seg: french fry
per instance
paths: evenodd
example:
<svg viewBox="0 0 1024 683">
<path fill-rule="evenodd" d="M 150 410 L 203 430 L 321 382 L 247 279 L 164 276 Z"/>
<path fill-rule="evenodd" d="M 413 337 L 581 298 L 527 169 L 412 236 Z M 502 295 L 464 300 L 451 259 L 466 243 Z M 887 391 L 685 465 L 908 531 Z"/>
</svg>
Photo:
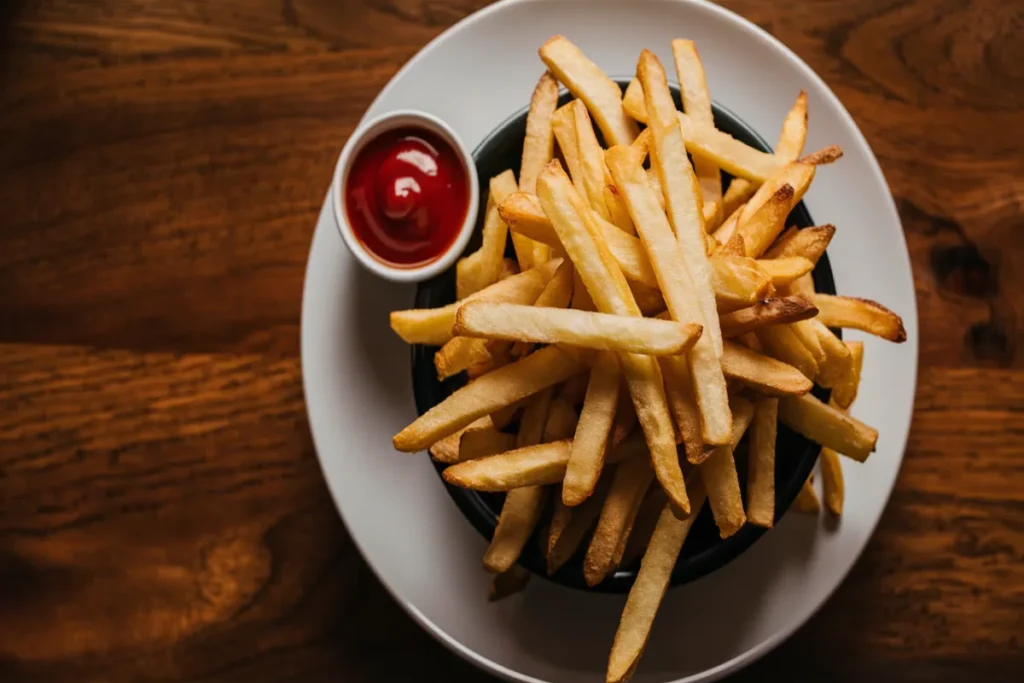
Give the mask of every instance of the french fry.
<svg viewBox="0 0 1024 683">
<path fill-rule="evenodd" d="M 553 157 L 554 141 L 551 119 L 557 107 L 558 95 L 558 85 L 551 73 L 545 72 L 539 80 L 532 94 L 526 124 L 526 130 L 520 168 L 519 190 L 531 194 L 535 194 L 537 177 Z"/>
<path fill-rule="evenodd" d="M 661 513 L 667 502 L 667 497 L 660 486 L 651 486 L 648 490 L 637 513 L 632 530 L 626 543 L 618 567 L 628 567 L 641 557 L 648 546 Z M 692 489 L 694 485 L 693 480 L 687 484 Z M 699 510 L 691 514 L 695 515 Z"/>
<path fill-rule="evenodd" d="M 483 376 L 461 388 L 422 415 L 393 438 L 394 447 L 401 452 L 415 452 L 423 449 L 480 417 L 487 415 L 562 381 L 586 368 L 585 355 L 561 346 L 547 346 L 526 357 Z"/>
<path fill-rule="evenodd" d="M 443 346 L 434 356 L 434 363 L 439 382 L 444 380 L 475 365 L 485 363 L 491 358 L 486 339 L 476 339 L 464 336 L 455 336 Z"/>
<path fill-rule="evenodd" d="M 819 364 L 817 381 L 822 387 L 831 388 L 839 386 L 849 377 L 853 360 L 849 348 L 826 326 L 816 319 L 811 319 L 806 322 L 816 334 L 825 357 Z"/>
<path fill-rule="evenodd" d="M 456 270 L 457 298 L 462 299 L 500 280 L 503 257 L 508 230 L 497 211 L 497 206 L 510 194 L 517 190 L 515 177 L 510 169 L 490 179 L 489 196 L 482 235 L 482 245 L 478 251 L 458 262 Z"/>
<path fill-rule="evenodd" d="M 680 39 L 672 40 L 673 55 L 685 111 L 697 122 L 703 125 L 714 127 L 714 122 L 710 97 L 702 64 L 693 41 Z M 721 177 L 718 167 L 707 159 L 702 158 L 695 160 L 694 168 L 701 190 L 705 206 L 710 204 L 713 209 L 709 216 L 705 213 L 705 223 L 714 225 L 718 224 L 718 213 L 721 209 L 722 194 Z"/>
<path fill-rule="evenodd" d="M 582 100 L 576 99 L 569 103 L 574 119 L 582 183 L 591 209 L 596 211 L 604 220 L 610 220 L 611 216 L 604 198 L 605 178 L 607 174 L 604 162 L 604 153 L 598 141 L 587 109 Z"/>
<path fill-rule="evenodd" d="M 863 356 L 863 343 L 858 341 L 848 341 L 844 342 L 851 354 L 850 374 L 833 388 L 832 398 L 838 407 L 847 409 L 851 406 L 857 395 L 862 368 Z"/>
<path fill-rule="evenodd" d="M 546 308 L 513 304 L 495 304 L 483 302 L 466 304 L 459 309 L 453 329 L 455 334 L 468 337 L 553 344 L 562 343 L 594 349 L 656 355 L 672 355 L 684 352 L 690 348 L 701 334 L 701 327 L 694 323 L 680 323 L 655 319 L 635 318 L 567 309 Z"/>
<path fill-rule="evenodd" d="M 767 273 L 760 268 L 756 260 L 744 257 L 717 254 L 709 259 L 712 266 L 711 282 L 715 298 L 716 306 L 727 312 L 747 307 L 761 300 L 771 292 L 771 280 Z"/>
<path fill-rule="evenodd" d="M 528 583 L 530 576 L 530 572 L 519 565 L 513 565 L 507 570 L 493 577 L 490 586 L 488 598 L 490 602 L 498 601 L 510 596 L 523 590 Z"/>
<path fill-rule="evenodd" d="M 738 232 L 734 232 L 725 243 L 717 246 L 715 250 L 716 254 L 723 256 L 746 257 L 745 241 L 743 235 Z"/>
<path fill-rule="evenodd" d="M 827 361 L 827 357 L 823 348 L 817 332 L 809 320 L 804 320 L 791 323 L 787 326 L 807 349 L 813 357 L 819 372 L 821 365 Z"/>
<path fill-rule="evenodd" d="M 620 366 L 615 354 L 602 353 L 598 355 L 591 368 L 590 379 L 573 442 L 562 486 L 561 501 L 568 506 L 578 506 L 592 494 L 602 471 L 611 428 L 618 403 L 620 383 Z"/>
<path fill-rule="evenodd" d="M 800 512 L 810 514 L 818 514 L 820 511 L 820 502 L 810 480 L 805 481 L 794 502 L 795 509 Z"/>
<path fill-rule="evenodd" d="M 750 429 L 751 433 L 748 452 L 747 499 L 747 519 L 753 524 L 766 528 L 771 528 L 774 522 L 775 506 L 775 457 L 778 405 L 778 399 L 766 397 L 756 401 L 754 405 L 754 416 Z"/>
<path fill-rule="evenodd" d="M 801 163 L 810 164 L 816 166 L 823 165 L 827 165 L 839 160 L 843 155 L 843 150 L 838 145 L 831 145 L 816 151 L 802 157 L 798 160 Z"/>
<path fill-rule="evenodd" d="M 830 513 L 836 516 L 841 516 L 843 508 L 845 489 L 841 465 L 839 456 L 833 449 L 823 448 L 820 455 L 820 466 L 822 477 L 823 491 L 826 507 Z"/>
<path fill-rule="evenodd" d="M 683 443 L 687 460 L 692 464 L 698 464 L 704 460 L 707 452 L 704 447 L 701 414 L 696 401 L 692 377 L 688 363 L 683 357 L 668 357 L 660 359 L 665 380 L 666 394 L 670 410 L 678 434 L 677 438 Z"/>
<path fill-rule="evenodd" d="M 800 294 L 811 298 L 815 292 L 815 288 L 813 278 L 810 274 L 806 274 L 789 284 L 786 288 L 788 294 L 795 295 Z"/>
<path fill-rule="evenodd" d="M 625 683 L 631 676 L 645 648 L 655 616 L 666 591 L 678 557 L 704 499 L 704 493 L 699 484 L 699 478 L 695 478 L 696 483 L 692 498 L 695 502 L 694 513 L 684 520 L 676 519 L 668 505 L 663 509 L 642 560 L 640 569 L 628 596 L 612 646 L 606 676 L 607 683 Z"/>
<path fill-rule="evenodd" d="M 863 463 L 874 450 L 878 439 L 878 431 L 864 424 L 852 417 L 822 402 L 809 393 L 801 396 L 787 396 L 779 399 L 779 419 L 792 429 L 814 442 Z"/>
<path fill-rule="evenodd" d="M 391 328 L 407 343 L 416 343 L 439 346 L 448 342 L 452 337 L 451 331 L 458 308 L 467 301 L 485 301 L 515 303 L 533 303 L 540 294 L 561 263 L 561 259 L 553 259 L 538 267 L 500 281 L 477 292 L 463 301 L 458 301 L 443 307 L 428 309 L 414 309 L 391 312 L 390 317 Z"/>
<path fill-rule="evenodd" d="M 635 235 L 636 231 L 635 227 L 624 203 L 618 195 L 617 190 L 613 184 L 606 184 L 603 189 L 604 199 L 610 218 L 610 222 L 627 234 Z"/>
<path fill-rule="evenodd" d="M 573 291 L 570 306 L 573 310 L 591 311 L 595 311 L 596 307 L 591 297 L 578 272 L 574 269 L 573 276 Z"/>
<path fill-rule="evenodd" d="M 564 400 L 571 406 L 575 407 L 582 405 L 589 382 L 589 372 L 583 372 L 568 379 L 564 384 L 559 395 Z"/>
<path fill-rule="evenodd" d="M 748 179 L 757 183 L 763 183 L 778 171 L 784 163 L 772 154 L 764 153 L 746 144 L 711 126 L 700 124 L 691 117 L 681 112 L 677 112 L 682 135 L 688 151 L 696 158 L 705 158 L 732 175 Z M 625 110 L 635 120 L 649 124 L 645 98 L 623 99 L 622 103 Z M 646 97 L 641 81 L 639 91 Z"/>
<path fill-rule="evenodd" d="M 517 401 L 493 412 L 490 416 L 495 427 L 499 429 L 504 429 L 516 419 L 522 409 L 522 401 Z"/>
<path fill-rule="evenodd" d="M 478 430 L 493 430 L 494 426 L 491 416 L 485 415 L 430 446 L 429 451 L 432 458 L 439 462 L 451 464 L 459 461 L 460 446 L 462 434 Z"/>
<path fill-rule="evenodd" d="M 769 298 L 757 303 L 752 306 L 721 315 L 720 319 L 723 335 L 727 338 L 739 336 L 766 326 L 783 324 L 812 318 L 818 313 L 809 297 L 802 295 L 789 295 L 791 296 Z"/>
<path fill-rule="evenodd" d="M 640 310 L 618 265 L 608 250 L 580 196 L 575 191 L 559 164 L 553 163 L 542 174 L 538 182 L 538 196 L 577 272 L 600 311 L 613 314 L 640 317 Z M 648 443 L 655 469 L 675 508 L 682 514 L 689 512 L 688 501 L 676 450 L 673 429 L 668 411 L 660 369 L 652 357 L 636 354 L 623 354 L 621 360 L 640 423 Z"/>
<path fill-rule="evenodd" d="M 460 439 L 458 462 L 464 462 L 509 451 L 515 448 L 516 439 L 515 435 L 502 432 L 493 428 L 491 429 L 481 429 L 464 432 Z"/>
<path fill-rule="evenodd" d="M 573 269 L 570 261 L 566 258 L 558 267 L 554 274 L 536 300 L 533 306 L 544 308 L 565 308 L 570 305 L 573 286 Z"/>
<path fill-rule="evenodd" d="M 733 452 L 753 418 L 754 408 L 750 401 L 735 396 L 731 402 L 733 420 L 731 440 L 728 444 L 716 447 L 703 463 L 698 467 L 721 538 L 727 538 L 737 532 L 746 521 Z"/>
<path fill-rule="evenodd" d="M 646 107 L 643 89 L 638 79 L 633 77 L 622 95 L 622 106 L 626 114 L 641 123 L 646 124 L 647 120 Z M 637 150 L 642 152 L 644 156 L 648 155 L 650 140 L 650 131 L 645 127 L 639 134 L 632 144 Z M 638 113 L 642 118 L 636 118 Z"/>
<path fill-rule="evenodd" d="M 766 179 L 751 198 L 744 206 L 738 218 L 738 225 L 740 229 L 768 202 L 787 184 L 793 189 L 793 195 L 789 201 L 789 211 L 803 198 L 815 175 L 815 169 L 813 165 L 794 162 L 782 166 Z M 748 243 L 748 255 L 761 256 L 760 252 L 752 253 Z"/>
<path fill-rule="evenodd" d="M 813 354 L 803 344 L 793 331 L 789 325 L 780 325 L 759 328 L 756 332 L 756 336 L 767 349 L 771 355 L 785 363 L 796 368 L 806 377 L 812 381 L 817 374 L 818 366 Z"/>
<path fill-rule="evenodd" d="M 548 442 L 572 438 L 576 430 L 578 418 L 575 410 L 565 399 L 561 394 L 551 399 L 543 436 L 543 442 Z"/>
<path fill-rule="evenodd" d="M 571 102 L 557 109 L 552 119 L 552 128 L 573 183 L 582 196 L 586 196 L 586 189 L 583 183 L 583 173 L 578 145 L 574 113 L 575 107 Z"/>
<path fill-rule="evenodd" d="M 725 377 L 751 387 L 761 393 L 773 396 L 802 395 L 811 390 L 813 383 L 796 368 L 786 363 L 754 351 L 738 344 L 726 341 L 721 363 Z"/>
<path fill-rule="evenodd" d="M 624 390 L 620 389 L 615 415 L 612 424 L 609 440 L 611 447 L 617 447 L 632 434 L 639 420 L 628 389 L 628 385 L 623 377 L 622 384 Z"/>
<path fill-rule="evenodd" d="M 698 301 L 703 317 L 695 319 L 705 327 L 703 335 L 709 337 L 716 356 L 721 354 L 722 341 L 715 298 L 711 283 L 712 269 L 707 259 L 701 201 L 694 174 L 687 157 L 687 151 L 674 117 L 677 113 L 668 87 L 664 69 L 654 54 L 644 49 L 641 54 L 637 69 L 637 75 L 645 94 L 645 101 L 650 118 L 649 127 L 652 131 L 652 168 L 656 169 L 664 190 L 667 216 L 682 250 L 682 263 L 691 281 L 688 295 Z M 705 439 L 711 443 L 717 442 L 705 434 Z"/>
<path fill-rule="evenodd" d="M 703 310 L 692 294 L 697 290 L 684 265 L 685 261 L 680 242 L 676 239 L 664 214 L 657 208 L 652 191 L 644 180 L 639 154 L 630 148 L 619 146 L 609 150 L 606 155 L 612 175 L 626 203 L 650 258 L 673 318 L 677 320 L 705 320 Z M 703 333 L 696 342 L 688 357 L 702 419 L 703 440 L 713 444 L 728 440 L 731 423 L 724 381 L 713 340 Z M 717 318 L 712 323 L 717 326 Z"/>
<path fill-rule="evenodd" d="M 851 297 L 822 294 L 814 294 L 813 301 L 819 312 L 817 318 L 820 322 L 829 327 L 857 329 L 893 342 L 901 343 L 906 341 L 907 337 L 901 317 L 875 301 Z"/>
<path fill-rule="evenodd" d="M 747 256 L 756 257 L 762 254 L 775 240 L 782 231 L 784 227 L 785 220 L 794 204 L 793 199 L 795 192 L 791 185 L 784 183 L 754 211 L 745 219 L 741 216 L 738 220 L 736 231 L 743 236 Z"/>
<path fill-rule="evenodd" d="M 815 265 L 824 253 L 835 232 L 835 226 L 827 225 L 815 226 L 799 229 L 792 227 L 786 230 L 764 254 L 764 259 L 783 259 L 793 257 L 803 257 Z"/>
<path fill-rule="evenodd" d="M 599 516 L 612 480 L 611 476 L 602 476 L 593 494 L 578 506 L 572 507 L 564 505 L 560 499 L 556 500 L 547 550 L 547 572 L 549 576 L 557 572 L 572 556 L 580 546 L 588 532 L 592 529 Z"/>
<path fill-rule="evenodd" d="M 554 36 L 541 47 L 539 53 L 541 58 L 562 84 L 566 86 L 573 95 L 583 101 L 600 128 L 607 144 L 630 144 L 638 135 L 638 126 L 626 116 L 623 109 L 620 88 L 610 79 L 571 42 L 563 36 Z"/>
<path fill-rule="evenodd" d="M 616 467 L 609 492 L 601 511 L 597 525 L 587 550 L 584 562 L 584 578 L 589 586 L 598 585 L 615 567 L 615 554 L 628 537 L 643 498 L 654 477 L 650 459 L 642 457 L 629 458 Z"/>
<path fill-rule="evenodd" d="M 445 469 L 442 476 L 446 482 L 459 487 L 488 492 L 501 492 L 523 487 L 555 484 L 562 481 L 572 444 L 571 440 L 562 440 L 553 442 L 522 447 L 457 463 Z"/>
<path fill-rule="evenodd" d="M 757 261 L 759 267 L 768 274 L 774 287 L 779 288 L 789 284 L 802 276 L 811 272 L 816 264 L 808 259 L 800 256 L 775 259 L 765 259 Z"/>
</svg>

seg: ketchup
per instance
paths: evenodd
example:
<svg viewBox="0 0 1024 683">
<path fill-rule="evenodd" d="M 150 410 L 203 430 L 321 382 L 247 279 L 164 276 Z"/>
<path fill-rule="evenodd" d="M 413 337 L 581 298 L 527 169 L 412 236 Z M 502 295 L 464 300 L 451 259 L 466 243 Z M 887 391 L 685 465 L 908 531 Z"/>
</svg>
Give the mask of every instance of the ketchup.
<svg viewBox="0 0 1024 683">
<path fill-rule="evenodd" d="M 365 145 L 353 161 L 345 189 L 345 209 L 356 238 L 379 260 L 398 267 L 418 267 L 436 259 L 446 252 L 456 238 L 465 220 L 469 202 L 469 192 L 466 172 L 457 153 L 444 138 L 428 130 L 408 127 L 385 132 Z"/>
</svg>

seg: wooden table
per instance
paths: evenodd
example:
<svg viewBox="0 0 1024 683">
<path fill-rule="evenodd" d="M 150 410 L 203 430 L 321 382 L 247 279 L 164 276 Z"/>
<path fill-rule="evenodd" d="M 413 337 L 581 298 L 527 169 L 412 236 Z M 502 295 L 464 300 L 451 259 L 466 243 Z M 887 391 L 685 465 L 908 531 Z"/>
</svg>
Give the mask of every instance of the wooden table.
<svg viewBox="0 0 1024 683">
<path fill-rule="evenodd" d="M 312 231 L 337 153 L 372 97 L 406 60 L 441 30 L 485 4 L 477 0 L 283 0 L 142 2 L 138 0 L 9 0 L 0 5 L 0 207 L 0 681 L 314 681 L 488 679 L 432 641 L 391 601 L 350 543 L 327 494 L 310 439 L 300 384 L 299 316 L 303 270 Z M 1020 4 L 1003 0 L 728 0 L 725 4 L 782 39 L 824 78 L 850 110 L 878 155 L 898 203 L 914 267 L 920 317 L 920 374 L 915 418 L 901 478 L 880 527 L 852 574 L 817 616 L 785 644 L 734 681 L 1018 681 L 1024 679 L 1024 338 L 1019 332 L 1024 306 L 1024 18 Z"/>
</svg>

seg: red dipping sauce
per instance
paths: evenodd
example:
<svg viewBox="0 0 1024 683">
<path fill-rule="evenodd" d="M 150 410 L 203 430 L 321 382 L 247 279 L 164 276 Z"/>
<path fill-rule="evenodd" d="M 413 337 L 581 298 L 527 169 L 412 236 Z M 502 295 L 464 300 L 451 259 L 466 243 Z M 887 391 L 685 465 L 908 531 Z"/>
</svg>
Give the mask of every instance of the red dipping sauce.
<svg viewBox="0 0 1024 683">
<path fill-rule="evenodd" d="M 352 162 L 344 191 L 344 206 L 354 235 L 363 246 L 379 260 L 393 266 L 409 268 L 423 266 L 444 254 L 456 239 L 464 223 L 469 203 L 469 184 L 459 155 L 447 140 L 434 132 L 416 127 L 404 127 L 385 132 L 366 144 Z"/>
</svg>

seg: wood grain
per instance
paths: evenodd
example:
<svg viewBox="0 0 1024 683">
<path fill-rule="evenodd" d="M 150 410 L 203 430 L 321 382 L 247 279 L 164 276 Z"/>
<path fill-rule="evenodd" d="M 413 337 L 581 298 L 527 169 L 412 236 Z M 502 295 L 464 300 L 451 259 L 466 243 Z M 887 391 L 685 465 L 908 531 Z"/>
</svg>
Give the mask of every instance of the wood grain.
<svg viewBox="0 0 1024 683">
<path fill-rule="evenodd" d="M 354 681 L 486 678 L 433 642 L 387 596 L 345 535 L 322 480 L 306 425 L 298 355 L 298 321 L 303 270 L 311 233 L 337 152 L 374 95 L 409 57 L 443 29 L 487 3 L 474 0 L 144 2 L 140 0 L 21 0 L 0 4 L 0 139 L 0 505 L 0 681 Z M 721 3 L 769 30 L 812 66 L 844 101 L 878 155 L 900 210 L 912 259 L 920 315 L 921 371 L 908 455 L 882 524 L 852 573 L 819 614 L 789 641 L 733 680 L 850 681 L 1017 681 L 1024 677 L 1024 368 L 1020 319 L 1024 312 L 1024 67 L 1024 7 L 1004 0 L 726 0 Z"/>
</svg>

